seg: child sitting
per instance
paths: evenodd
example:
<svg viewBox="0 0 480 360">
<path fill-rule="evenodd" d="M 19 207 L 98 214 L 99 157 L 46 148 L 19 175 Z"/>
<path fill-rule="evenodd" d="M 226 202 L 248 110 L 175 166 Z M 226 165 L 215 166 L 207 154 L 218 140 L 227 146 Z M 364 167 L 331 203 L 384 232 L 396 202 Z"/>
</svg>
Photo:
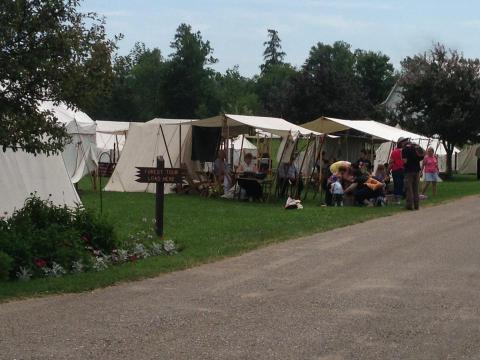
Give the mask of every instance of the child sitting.
<svg viewBox="0 0 480 360">
<path fill-rule="evenodd" d="M 332 201 L 334 206 L 343 206 L 343 197 L 344 191 L 341 182 L 341 176 L 340 174 L 338 175 L 333 175 L 331 181 L 330 190 L 332 194 Z"/>
</svg>

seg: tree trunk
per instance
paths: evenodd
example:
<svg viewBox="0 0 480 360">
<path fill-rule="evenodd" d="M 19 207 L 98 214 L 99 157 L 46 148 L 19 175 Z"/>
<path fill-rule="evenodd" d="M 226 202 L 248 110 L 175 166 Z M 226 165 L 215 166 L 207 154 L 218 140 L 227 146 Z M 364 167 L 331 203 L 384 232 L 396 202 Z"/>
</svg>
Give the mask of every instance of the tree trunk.
<svg viewBox="0 0 480 360">
<path fill-rule="evenodd" d="M 447 179 L 451 179 L 453 175 L 453 168 L 452 163 L 453 158 L 454 144 L 449 143 L 444 141 L 442 141 L 446 152 L 446 167 L 447 165 L 446 173 L 446 177 Z"/>
</svg>

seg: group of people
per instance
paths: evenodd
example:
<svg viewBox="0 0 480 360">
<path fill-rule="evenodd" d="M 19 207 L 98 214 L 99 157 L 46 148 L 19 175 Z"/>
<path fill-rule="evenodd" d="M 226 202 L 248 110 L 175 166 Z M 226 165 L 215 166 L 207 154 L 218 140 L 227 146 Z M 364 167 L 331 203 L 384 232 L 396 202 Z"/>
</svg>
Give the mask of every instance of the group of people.
<svg viewBox="0 0 480 360">
<path fill-rule="evenodd" d="M 418 210 L 419 206 L 419 200 L 424 197 L 427 190 L 431 185 L 432 189 L 432 195 L 435 196 L 437 189 L 437 182 L 440 180 L 438 159 L 433 148 L 429 147 L 426 152 L 418 145 L 413 143 L 407 138 L 399 138 L 396 147 L 393 151 L 390 158 L 389 169 L 391 171 L 394 184 L 394 195 L 397 202 L 404 196 L 406 200 L 406 208 L 409 210 Z M 424 173 L 424 185 L 420 195 L 420 180 Z"/>
<path fill-rule="evenodd" d="M 359 159 L 353 163 L 345 161 L 336 161 L 332 163 L 323 155 L 323 166 L 319 166 L 321 175 L 321 186 L 325 193 L 325 206 L 344 206 L 345 197 L 350 196 L 355 204 L 365 206 L 384 206 L 386 202 L 386 194 L 391 193 L 395 203 L 400 204 L 402 199 L 406 199 L 406 208 L 410 210 L 418 209 L 420 199 L 425 196 L 426 190 L 431 186 L 433 195 L 436 194 L 439 177 L 439 170 L 438 161 L 433 148 L 429 147 L 426 152 L 418 145 L 412 142 L 407 138 L 399 138 L 394 149 L 391 154 L 388 163 L 377 165 L 375 170 L 367 152 L 362 150 Z M 214 175 L 218 183 L 222 184 L 225 192 L 236 187 L 235 183 L 240 184 L 241 197 L 253 200 L 262 200 L 262 187 L 258 181 L 259 177 L 269 166 L 258 168 L 251 153 L 244 154 L 243 162 L 233 171 L 228 164 L 225 151 L 220 150 L 214 164 Z M 303 187 L 303 180 L 293 156 L 290 161 L 279 164 L 277 177 L 280 196 L 285 196 L 288 192 L 291 197 L 300 197 Z M 425 174 L 423 189 L 420 193 L 420 179 Z"/>
<path fill-rule="evenodd" d="M 367 206 L 382 206 L 386 204 L 385 197 L 388 192 L 392 192 L 396 203 L 400 204 L 402 198 L 406 198 L 406 208 L 410 210 L 419 209 L 419 200 L 424 197 L 427 189 L 431 186 L 433 195 L 436 195 L 436 185 L 439 180 L 439 173 L 438 160 L 434 152 L 433 148 L 429 147 L 426 152 L 419 146 L 413 143 L 407 138 L 399 138 L 387 164 L 379 164 L 374 172 L 372 164 L 365 150 L 362 150 L 360 158 L 354 163 L 343 161 L 338 161 L 331 164 L 329 160 L 324 157 L 321 172 L 321 185 L 325 193 L 325 205 L 343 206 L 345 196 L 351 196 L 355 204 Z M 424 186 L 420 195 L 420 179 L 425 173 Z"/>
</svg>

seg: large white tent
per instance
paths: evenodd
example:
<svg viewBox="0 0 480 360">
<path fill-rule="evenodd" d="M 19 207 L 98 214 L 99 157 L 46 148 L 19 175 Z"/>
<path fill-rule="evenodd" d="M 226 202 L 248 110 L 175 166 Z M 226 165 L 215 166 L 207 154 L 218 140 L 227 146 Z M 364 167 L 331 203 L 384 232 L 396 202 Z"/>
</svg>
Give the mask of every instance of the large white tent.
<svg viewBox="0 0 480 360">
<path fill-rule="evenodd" d="M 96 139 L 98 160 L 104 162 L 117 162 L 125 144 L 130 124 L 129 122 L 110 121 L 98 120 L 96 122 Z"/>
<path fill-rule="evenodd" d="M 105 188 L 106 191 L 135 192 L 155 192 L 155 184 L 139 183 L 135 181 L 138 166 L 149 167 L 156 167 L 156 156 L 163 156 L 166 168 L 181 167 L 184 163 L 189 171 L 193 171 L 194 163 L 190 160 L 191 152 L 191 124 L 194 120 L 160 119 L 154 119 L 145 123 L 131 123 L 129 130 L 128 136 L 119 161 L 110 179 Z M 168 193 L 172 187 L 165 185 L 165 192 Z"/>
<path fill-rule="evenodd" d="M 458 153 L 457 158 L 457 162 L 458 164 L 457 169 L 460 174 L 477 174 L 477 154 L 480 150 L 480 144 L 475 144 L 473 145 L 468 145 Z"/>
<path fill-rule="evenodd" d="M 369 120 L 351 120 L 339 119 L 328 117 L 322 117 L 301 126 L 308 129 L 326 133 L 335 133 L 347 131 L 352 129 L 369 137 L 373 143 L 381 143 L 377 148 L 375 152 L 375 167 L 379 164 L 388 162 L 390 154 L 393 149 L 393 143 L 397 141 L 400 137 L 409 138 L 414 142 L 425 148 L 432 147 L 439 158 L 440 171 L 446 171 L 446 152 L 444 147 L 440 140 L 428 137 L 375 121 Z M 361 143 L 350 140 L 350 150 L 354 147 L 356 155 L 360 153 L 361 146 L 355 146 Z M 346 143 L 348 148 L 349 135 L 347 134 L 343 143 Z M 352 157 L 345 160 L 354 160 Z M 351 157 L 351 151 L 347 151 Z M 459 149 L 455 149 L 456 154 Z M 342 142 L 342 140 L 337 141 Z"/>
<path fill-rule="evenodd" d="M 317 135 L 322 135 L 314 131 L 312 131 L 300 126 L 294 124 L 280 118 L 253 116 L 227 114 L 223 114 L 210 118 L 197 121 L 193 125 L 203 127 L 214 127 L 227 128 L 229 132 L 230 130 L 232 135 L 244 134 L 248 132 L 249 129 L 257 129 L 267 133 L 283 137 L 290 135 L 294 136 L 301 135 L 308 135 L 312 134 Z"/>
<path fill-rule="evenodd" d="M 41 154 L 35 156 L 20 150 L 15 152 L 8 148 L 6 152 L 0 151 L 0 214 L 2 215 L 6 212 L 10 215 L 17 209 L 22 208 L 27 197 L 33 192 L 42 199 L 49 199 L 55 204 L 60 205 L 75 206 L 80 200 L 67 172 L 64 162 L 61 155 L 53 155 L 49 156 Z"/>
<path fill-rule="evenodd" d="M 96 170 L 97 165 L 96 142 L 96 124 L 88 115 L 78 110 L 71 109 L 62 103 L 56 105 L 51 102 L 43 102 L 40 106 L 40 110 L 47 110 L 52 112 L 59 122 L 65 124 L 67 132 L 71 135 L 71 140 L 65 147 L 62 153 L 66 168 L 72 182 L 76 183 L 84 176 Z"/>
</svg>

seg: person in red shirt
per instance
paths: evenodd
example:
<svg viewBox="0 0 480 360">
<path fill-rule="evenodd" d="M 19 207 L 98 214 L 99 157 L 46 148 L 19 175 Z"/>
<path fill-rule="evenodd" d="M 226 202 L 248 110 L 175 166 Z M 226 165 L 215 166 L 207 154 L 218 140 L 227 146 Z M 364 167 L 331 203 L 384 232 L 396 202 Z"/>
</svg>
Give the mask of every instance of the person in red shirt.
<svg viewBox="0 0 480 360">
<path fill-rule="evenodd" d="M 393 180 L 394 186 L 394 192 L 395 200 L 398 205 L 404 194 L 404 162 L 402 158 L 402 151 L 403 145 L 409 140 L 406 138 L 400 137 L 397 142 L 396 147 L 392 152 L 390 158 L 387 173 L 391 172 Z"/>
</svg>

